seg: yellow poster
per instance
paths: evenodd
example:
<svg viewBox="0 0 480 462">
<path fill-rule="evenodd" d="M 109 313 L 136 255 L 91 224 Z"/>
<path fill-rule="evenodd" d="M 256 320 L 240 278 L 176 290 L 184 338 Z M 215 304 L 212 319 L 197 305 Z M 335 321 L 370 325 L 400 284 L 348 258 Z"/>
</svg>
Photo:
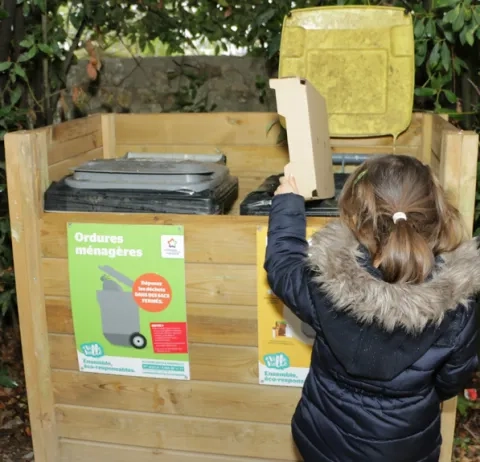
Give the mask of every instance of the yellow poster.
<svg viewBox="0 0 480 462">
<path fill-rule="evenodd" d="M 259 383 L 269 385 L 302 387 L 309 369 L 312 347 L 315 336 L 314 330 L 295 316 L 272 292 L 269 286 L 266 273 L 263 267 L 267 242 L 267 226 L 257 228 L 257 267 L 258 343 L 259 365 Z M 307 237 L 311 236 L 315 230 L 307 228 Z"/>
</svg>

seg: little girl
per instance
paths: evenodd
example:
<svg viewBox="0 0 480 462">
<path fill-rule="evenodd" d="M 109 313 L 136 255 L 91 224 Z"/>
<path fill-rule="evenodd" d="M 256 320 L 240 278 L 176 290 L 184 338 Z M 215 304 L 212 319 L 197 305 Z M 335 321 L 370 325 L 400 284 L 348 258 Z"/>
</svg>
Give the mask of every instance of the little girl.
<svg viewBox="0 0 480 462">
<path fill-rule="evenodd" d="M 466 240 L 459 212 L 448 203 L 439 182 L 428 167 L 412 157 L 389 155 L 369 159 L 348 178 L 339 201 L 340 219 L 332 222 L 314 235 L 310 249 L 305 238 L 306 226 L 304 198 L 300 196 L 293 178 L 283 178 L 272 202 L 265 265 L 271 289 L 301 320 L 309 324 L 316 332 L 309 373 L 304 384 L 302 396 L 292 420 L 293 437 L 305 462 L 438 462 L 441 446 L 440 421 L 440 403 L 459 394 L 477 366 L 475 306 L 474 297 L 480 290 L 480 261 L 479 240 Z"/>
</svg>

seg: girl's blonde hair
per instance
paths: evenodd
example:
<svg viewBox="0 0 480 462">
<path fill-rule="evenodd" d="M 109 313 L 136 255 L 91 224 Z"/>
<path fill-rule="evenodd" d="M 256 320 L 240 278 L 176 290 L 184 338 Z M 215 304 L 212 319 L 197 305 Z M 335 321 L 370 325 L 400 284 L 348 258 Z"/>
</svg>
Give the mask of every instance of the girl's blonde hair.
<svg viewBox="0 0 480 462">
<path fill-rule="evenodd" d="M 369 251 L 373 262 L 382 272 L 386 281 L 392 283 L 398 282 L 415 283 L 423 282 L 431 272 L 435 263 L 435 257 L 442 253 L 455 250 L 466 237 L 465 227 L 458 210 L 448 201 L 438 180 L 429 167 L 413 157 L 397 155 L 373 156 L 358 168 L 347 180 L 339 200 L 340 216 L 357 238 Z M 393 216 L 397 212 L 403 212 L 408 216 L 406 220 L 401 219 L 394 223 Z"/>
</svg>

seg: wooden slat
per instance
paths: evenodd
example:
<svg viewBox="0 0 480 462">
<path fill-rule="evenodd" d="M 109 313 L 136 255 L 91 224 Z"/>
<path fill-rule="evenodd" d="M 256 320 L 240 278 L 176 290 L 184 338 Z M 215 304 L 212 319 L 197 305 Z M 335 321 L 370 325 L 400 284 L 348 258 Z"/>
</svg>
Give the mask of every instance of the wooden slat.
<svg viewBox="0 0 480 462">
<path fill-rule="evenodd" d="M 73 157 L 76 157 L 82 154 L 102 147 L 102 133 L 100 129 L 82 136 L 61 142 L 56 142 L 49 146 L 48 153 L 48 162 L 49 166 L 65 161 Z"/>
<path fill-rule="evenodd" d="M 115 157 L 123 157 L 127 152 L 156 153 L 208 154 L 223 153 L 227 158 L 227 165 L 233 175 L 239 176 L 243 179 L 255 175 L 260 179 L 259 184 L 269 175 L 281 173 L 288 162 L 288 152 L 287 147 L 251 145 L 242 146 L 228 145 L 189 145 L 181 144 L 177 145 L 157 144 L 123 144 L 116 146 Z M 333 152 L 340 153 L 352 153 L 377 155 L 391 153 L 417 155 L 421 146 L 403 146 L 399 145 L 371 146 L 357 145 L 354 139 L 348 144 L 342 144 L 332 147 Z M 332 138 L 332 144 L 339 141 Z"/>
<path fill-rule="evenodd" d="M 116 126 L 115 122 L 116 118 L 116 114 L 101 114 L 101 125 L 103 144 L 103 158 L 115 158 L 116 131 Z"/>
<path fill-rule="evenodd" d="M 53 395 L 50 372 L 49 353 L 44 297 L 40 245 L 40 199 L 44 182 L 42 177 L 47 140 L 44 130 L 34 133 L 16 132 L 5 135 L 6 164 L 11 231 L 16 281 L 16 287 L 26 385 L 28 390 L 28 401 L 34 451 L 36 462 L 50 462 L 58 460 L 58 440 L 56 423 L 54 414 Z"/>
<path fill-rule="evenodd" d="M 207 345 L 191 343 L 189 345 L 191 376 L 192 380 L 254 384 L 258 384 L 258 358 L 257 349 L 252 347 Z M 49 339 L 51 368 L 78 371 L 78 362 L 74 339 L 72 335 L 49 334 Z"/>
<path fill-rule="evenodd" d="M 228 345 L 257 346 L 257 306 L 217 305 L 187 304 L 188 330 L 189 342 L 198 343 Z M 50 333 L 73 334 L 72 316 L 69 298 L 62 298 L 46 297 L 46 308 L 48 329 Z"/>
<path fill-rule="evenodd" d="M 289 425 L 278 425 L 185 417 L 169 416 L 147 413 L 113 411 L 105 409 L 85 408 L 74 406 L 58 405 L 56 409 L 59 433 L 62 437 L 110 443 L 145 446 L 146 447 L 236 456 L 268 458 L 270 460 L 297 460 Z"/>
<path fill-rule="evenodd" d="M 441 424 L 442 444 L 439 462 L 452 462 L 453 447 L 454 443 L 454 438 L 456 423 L 456 419 L 457 397 L 449 400 L 442 403 Z"/>
<path fill-rule="evenodd" d="M 117 145 L 183 145 L 195 145 L 197 148 L 202 145 L 226 146 L 231 145 L 275 145 L 279 131 L 278 124 L 274 126 L 267 135 L 267 129 L 279 116 L 275 113 L 250 113 L 243 113 L 176 114 L 116 114 L 116 134 Z M 421 146 L 422 126 L 422 114 L 413 114 L 411 123 L 408 129 L 397 138 L 396 146 Z M 378 137 L 348 139 L 332 138 L 332 146 L 347 148 L 353 146 L 393 146 L 393 138 L 388 136 Z"/>
<path fill-rule="evenodd" d="M 432 136 L 433 118 L 432 114 L 423 113 L 422 136 L 422 140 L 421 155 L 420 159 L 424 164 L 431 165 L 432 155 Z"/>
<path fill-rule="evenodd" d="M 450 132 L 453 134 L 457 134 L 461 133 L 461 130 L 453 125 L 445 118 L 438 114 L 432 114 L 432 153 L 440 159 L 443 146 L 443 137 L 446 132 Z"/>
<path fill-rule="evenodd" d="M 449 131 L 444 131 L 442 134 L 442 141 L 440 162 L 439 177 L 441 183 L 444 187 L 450 201 L 458 208 L 460 204 L 459 189 L 461 178 L 462 150 L 462 135 Z"/>
<path fill-rule="evenodd" d="M 60 458 L 59 462 L 83 462 L 87 461 L 96 462 L 198 462 L 271 462 L 271 459 L 248 458 L 225 456 L 203 453 L 196 453 L 180 451 L 172 451 L 155 448 L 156 449 L 113 444 L 98 443 L 62 438 L 60 442 Z"/>
<path fill-rule="evenodd" d="M 90 160 L 102 158 L 103 154 L 103 148 L 100 147 L 96 149 L 82 153 L 73 157 L 71 157 L 63 161 L 50 165 L 48 170 L 49 176 L 50 181 L 57 181 L 64 177 L 64 176 L 72 173 L 70 169 L 78 166 Z"/>
<path fill-rule="evenodd" d="M 455 205 L 460 211 L 469 232 L 473 232 L 475 201 L 475 195 L 477 183 L 477 173 L 478 145 L 479 137 L 477 133 L 458 130 L 439 117 L 435 117 L 434 130 L 441 130 L 440 163 L 440 180 Z M 443 404 L 441 420 L 443 445 L 439 462 L 450 462 L 452 458 L 456 417 L 457 398 L 453 398 Z M 440 133 L 436 132 L 437 138 Z"/>
<path fill-rule="evenodd" d="M 101 129 L 101 114 L 97 114 L 86 117 L 65 122 L 47 127 L 50 131 L 50 143 L 59 143 L 81 137 L 92 133 Z M 100 137 L 100 145 L 103 145 L 102 140 Z"/>
<path fill-rule="evenodd" d="M 274 113 L 261 113 L 249 112 L 247 113 L 217 113 L 195 114 L 175 113 L 165 114 L 116 114 L 116 136 L 117 144 L 148 144 L 152 143 L 173 144 L 191 144 L 195 145 L 208 144 L 237 145 L 275 145 L 279 131 L 277 124 L 268 133 L 268 127 L 279 117 Z"/>
<path fill-rule="evenodd" d="M 289 425 L 301 392 L 301 388 L 285 387 L 274 387 L 214 382 L 182 381 L 126 377 L 55 370 L 51 373 L 56 404 L 63 404 L 99 408 L 116 409 L 122 411 L 149 412 L 160 414 L 280 424 Z"/>
<path fill-rule="evenodd" d="M 460 177 L 458 194 L 461 199 L 459 209 L 466 224 L 469 230 L 473 232 L 475 211 L 477 180 L 477 169 L 479 142 L 479 136 L 476 132 L 463 132 L 462 142 L 461 163 Z"/>
<path fill-rule="evenodd" d="M 256 267 L 252 265 L 222 265 L 186 263 L 186 279 L 187 303 L 247 305 L 252 306 L 256 304 Z M 42 267 L 45 295 L 61 297 L 70 295 L 68 272 L 68 263 L 66 259 L 42 259 Z"/>
<path fill-rule="evenodd" d="M 268 217 L 244 216 L 206 216 L 135 214 L 135 224 L 156 225 L 185 225 L 185 259 L 189 263 L 256 264 L 256 226 L 266 226 L 268 222 Z M 41 243 L 43 256 L 50 258 L 67 258 L 67 249 L 66 230 L 68 222 L 94 223 L 132 224 L 132 215 L 112 213 L 107 214 L 93 213 L 46 213 L 42 215 L 41 226 Z M 331 219 L 325 218 L 308 219 L 308 226 L 321 228 Z M 228 239 L 223 238 L 228 235 Z"/>
</svg>

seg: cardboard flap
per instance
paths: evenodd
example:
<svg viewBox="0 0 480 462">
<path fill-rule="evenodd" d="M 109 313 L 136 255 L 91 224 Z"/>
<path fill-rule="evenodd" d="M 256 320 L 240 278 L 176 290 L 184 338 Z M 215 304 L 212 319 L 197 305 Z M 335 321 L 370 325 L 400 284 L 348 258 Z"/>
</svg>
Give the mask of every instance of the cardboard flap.
<svg viewBox="0 0 480 462">
<path fill-rule="evenodd" d="M 289 158 L 290 162 L 285 166 L 284 175 L 293 174 L 295 178 L 301 194 L 306 199 L 324 199 L 333 197 L 335 193 L 327 110 L 325 100 L 307 80 L 295 77 L 290 78 L 270 79 L 270 87 L 275 90 L 278 113 L 286 119 L 286 125 L 288 136 Z"/>
</svg>

